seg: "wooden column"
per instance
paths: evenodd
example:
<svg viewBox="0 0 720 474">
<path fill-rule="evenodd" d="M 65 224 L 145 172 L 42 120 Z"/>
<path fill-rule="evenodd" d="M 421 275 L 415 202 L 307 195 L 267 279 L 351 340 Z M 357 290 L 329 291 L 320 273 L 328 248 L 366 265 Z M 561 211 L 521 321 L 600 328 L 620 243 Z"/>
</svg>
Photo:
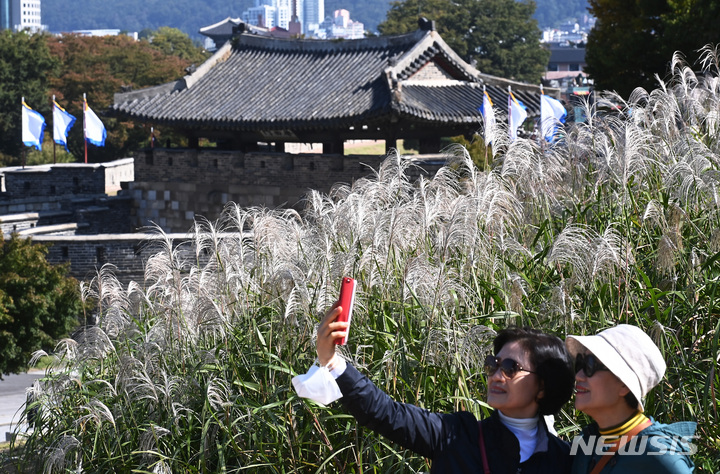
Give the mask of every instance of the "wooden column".
<svg viewBox="0 0 720 474">
<path fill-rule="evenodd" d="M 432 154 L 439 153 L 441 145 L 440 137 L 426 137 L 424 138 L 420 138 L 419 143 L 419 154 Z"/>
<path fill-rule="evenodd" d="M 344 155 L 344 140 L 335 140 L 328 142 L 323 142 L 323 154 L 335 154 Z"/>
</svg>

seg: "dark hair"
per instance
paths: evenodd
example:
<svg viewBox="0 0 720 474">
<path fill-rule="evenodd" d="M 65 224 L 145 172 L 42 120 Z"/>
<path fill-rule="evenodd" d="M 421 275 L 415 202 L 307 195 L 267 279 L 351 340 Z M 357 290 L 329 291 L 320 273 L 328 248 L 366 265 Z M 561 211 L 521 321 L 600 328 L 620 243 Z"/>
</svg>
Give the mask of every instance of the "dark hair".
<svg viewBox="0 0 720 474">
<path fill-rule="evenodd" d="M 541 381 L 541 387 L 544 392 L 544 396 L 538 400 L 540 415 L 555 414 L 571 398 L 575 383 L 575 374 L 571 357 L 561 339 L 555 336 L 547 334 L 535 329 L 512 327 L 501 330 L 493 341 L 495 355 L 508 343 L 518 341 L 522 348 L 529 353 L 530 362 Z"/>
<path fill-rule="evenodd" d="M 624 397 L 625 400 L 629 407 L 634 409 L 638 409 L 639 407 L 639 403 L 637 399 L 633 393 L 632 392 L 628 392 Z"/>
</svg>

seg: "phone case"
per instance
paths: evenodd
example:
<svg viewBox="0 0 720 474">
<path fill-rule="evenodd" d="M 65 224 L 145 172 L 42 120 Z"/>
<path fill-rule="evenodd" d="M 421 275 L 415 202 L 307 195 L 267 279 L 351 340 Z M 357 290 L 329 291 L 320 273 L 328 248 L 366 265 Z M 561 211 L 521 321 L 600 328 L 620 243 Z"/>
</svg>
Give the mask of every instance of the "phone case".
<svg viewBox="0 0 720 474">
<path fill-rule="evenodd" d="M 341 284 L 339 303 L 343 310 L 336 320 L 339 321 L 346 321 L 350 323 L 354 304 L 356 284 L 356 280 L 348 277 L 343 277 Z M 345 345 L 346 346 L 350 328 L 349 325 L 346 337 L 335 340 L 336 344 Z"/>
</svg>

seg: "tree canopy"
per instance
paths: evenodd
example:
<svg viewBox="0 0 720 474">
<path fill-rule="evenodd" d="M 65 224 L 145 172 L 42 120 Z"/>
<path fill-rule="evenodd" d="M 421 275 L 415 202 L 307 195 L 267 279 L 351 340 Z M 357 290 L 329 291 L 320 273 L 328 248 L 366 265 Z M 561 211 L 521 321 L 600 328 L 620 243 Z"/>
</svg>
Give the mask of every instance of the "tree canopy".
<svg viewBox="0 0 720 474">
<path fill-rule="evenodd" d="M 21 140 L 21 100 L 23 96 L 30 107 L 47 117 L 50 110 L 48 91 L 50 78 L 56 74 L 60 64 L 57 58 L 52 55 L 48 45 L 49 35 L 29 35 L 24 32 L 14 33 L 6 30 L 0 32 L 0 154 L 16 157 L 18 165 L 21 152 L 24 147 Z"/>
<path fill-rule="evenodd" d="M 531 0 L 516 1 L 512 0 L 407 0 L 393 2 L 384 22 L 379 25 L 379 31 L 383 34 L 399 34 L 416 30 L 418 15 L 435 21 L 437 30 L 446 42 L 466 61 L 484 73 L 527 82 L 539 82 L 551 54 L 540 45 L 541 34 L 536 20 L 532 18 L 536 4 Z"/>
<path fill-rule="evenodd" d="M 162 26 L 156 31 L 150 33 L 146 39 L 152 48 L 156 49 L 166 56 L 175 56 L 183 60 L 187 60 L 197 64 L 203 62 L 207 57 L 204 51 L 196 46 L 187 34 L 176 28 Z"/>
<path fill-rule="evenodd" d="M 46 120 L 45 147 L 52 147 L 51 117 L 51 96 L 55 94 L 57 102 L 78 120 L 69 133 L 68 142 L 71 153 L 79 159 L 84 155 L 82 120 L 83 93 L 87 95 L 88 104 L 100 117 L 106 128 L 108 135 L 104 148 L 89 146 L 88 160 L 95 162 L 105 161 L 125 156 L 132 151 L 148 144 L 151 124 L 141 125 L 116 119 L 105 114 L 114 99 L 114 94 L 126 90 L 153 86 L 179 79 L 186 74 L 187 67 L 204 61 L 208 54 L 194 45 L 187 35 L 174 28 L 162 28 L 151 33 L 148 38 L 138 41 L 124 35 L 99 37 L 91 37 L 72 34 L 56 36 L 4 32 L 0 34 L 0 154 L 2 164 L 20 164 L 20 155 L 24 146 L 21 141 L 20 98 L 25 95 L 27 104 L 42 114 Z M 171 131 L 160 128 L 155 130 L 158 138 L 172 135 L 174 143 L 182 140 Z"/>
<path fill-rule="evenodd" d="M 688 63 L 692 64 L 698 59 L 700 50 L 706 45 L 720 42 L 720 35 L 715 24 L 720 13 L 720 0 L 590 0 L 590 11 L 597 19 L 596 27 L 589 33 L 586 57 L 587 71 L 593 78 L 598 89 L 614 90 L 626 98 L 636 86 L 650 90 L 654 89 L 658 83 L 656 77 L 665 78 L 669 72 L 668 68 L 673 54 L 677 51 L 682 52 Z"/>
<path fill-rule="evenodd" d="M 14 235 L 8 240 L 4 240 L 0 233 L 0 374 L 16 373 L 27 368 L 32 352 L 41 349 L 48 351 L 54 348 L 57 339 L 67 336 L 78 325 L 82 307 L 77 280 L 67 276 L 66 267 L 50 265 L 45 258 L 47 250 L 44 246 L 34 244 L 29 240 Z"/>
</svg>

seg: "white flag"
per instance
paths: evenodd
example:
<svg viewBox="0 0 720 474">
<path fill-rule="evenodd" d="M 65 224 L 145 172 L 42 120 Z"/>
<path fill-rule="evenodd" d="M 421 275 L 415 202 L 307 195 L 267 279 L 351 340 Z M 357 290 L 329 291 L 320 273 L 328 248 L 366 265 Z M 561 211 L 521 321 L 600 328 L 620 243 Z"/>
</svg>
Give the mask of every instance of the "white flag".
<svg viewBox="0 0 720 474">
<path fill-rule="evenodd" d="M 509 132 L 510 141 L 517 139 L 517 129 L 520 127 L 527 117 L 526 107 L 519 101 L 515 97 L 509 90 L 508 99 Z"/>
<path fill-rule="evenodd" d="M 84 100 L 84 110 L 85 132 L 85 138 L 90 143 L 97 146 L 103 146 L 106 138 L 106 130 L 102 122 L 87 104 L 87 100 Z"/>
<path fill-rule="evenodd" d="M 42 145 L 44 129 L 46 125 L 44 117 L 40 114 L 32 109 L 22 99 L 22 141 L 27 146 L 33 146 L 40 150 Z"/>
<path fill-rule="evenodd" d="M 549 142 L 551 143 L 557 131 L 559 124 L 565 123 L 566 115 L 566 110 L 560 101 L 543 94 L 541 96 L 541 129 L 543 137 Z"/>
<path fill-rule="evenodd" d="M 68 150 L 67 146 L 67 136 L 70 129 L 76 121 L 76 118 L 67 112 L 53 100 L 53 137 L 55 142 L 64 146 L 67 152 Z"/>
<path fill-rule="evenodd" d="M 490 146 L 494 138 L 494 133 L 496 125 L 496 121 L 492 101 L 488 94 L 484 89 L 483 94 L 483 103 L 481 107 L 481 112 L 483 117 L 484 127 L 484 141 L 486 146 Z"/>
</svg>

